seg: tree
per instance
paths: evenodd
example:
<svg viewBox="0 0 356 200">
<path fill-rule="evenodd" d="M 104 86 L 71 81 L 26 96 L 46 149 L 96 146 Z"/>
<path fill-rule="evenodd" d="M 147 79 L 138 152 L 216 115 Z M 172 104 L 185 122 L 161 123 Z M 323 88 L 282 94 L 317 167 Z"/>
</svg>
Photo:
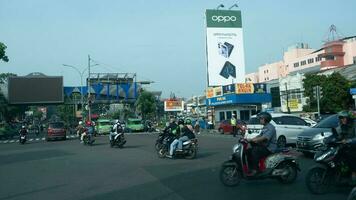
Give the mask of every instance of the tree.
<svg viewBox="0 0 356 200">
<path fill-rule="evenodd" d="M 3 93 L 0 87 L 0 120 L 5 119 L 3 120 L 10 121 L 21 114 L 21 109 L 19 106 L 15 106 L 9 105 L 9 104 Z M 0 84 L 6 84 L 7 82 L 7 78 L 11 76 L 16 76 L 16 74 L 10 73 L 1 73 L 0 76 Z M 1 46 L 1 42 L 0 44 Z"/>
<path fill-rule="evenodd" d="M 320 101 L 320 108 L 322 113 L 334 113 L 343 110 L 348 109 L 352 102 L 351 97 L 349 93 L 349 89 L 352 83 L 349 81 L 339 73 L 334 73 L 328 76 L 312 74 L 311 75 L 307 75 L 303 81 L 303 85 L 305 90 L 304 95 L 309 98 L 309 105 L 304 107 L 305 111 L 316 111 L 317 107 L 317 101 L 314 95 L 313 88 L 318 85 L 322 87 L 323 96 Z"/>
<path fill-rule="evenodd" d="M 68 124 L 66 125 L 73 125 L 75 122 L 74 107 L 73 105 L 60 105 L 56 107 L 56 110 L 61 120 L 62 120 Z"/>
<path fill-rule="evenodd" d="M 147 119 L 148 118 L 154 116 L 154 115 L 156 111 L 156 101 L 155 96 L 151 93 L 147 91 L 142 91 L 139 96 L 136 102 L 136 107 L 139 112 L 140 112 L 143 119 Z"/>
<path fill-rule="evenodd" d="M 9 60 L 9 59 L 6 55 L 6 51 L 5 51 L 7 47 L 6 45 L 1 42 L 0 43 L 0 61 L 3 60 L 1 61 L 8 62 Z"/>
</svg>

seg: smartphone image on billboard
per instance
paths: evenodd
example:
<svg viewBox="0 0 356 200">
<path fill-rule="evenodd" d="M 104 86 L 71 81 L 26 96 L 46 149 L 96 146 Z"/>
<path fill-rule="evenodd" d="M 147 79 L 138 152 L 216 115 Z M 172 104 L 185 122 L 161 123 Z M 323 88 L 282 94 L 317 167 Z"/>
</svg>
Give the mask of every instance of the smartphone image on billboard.
<svg viewBox="0 0 356 200">
<path fill-rule="evenodd" d="M 227 79 L 231 76 L 235 78 L 236 78 L 236 68 L 233 64 L 228 61 L 226 61 L 220 73 L 220 75 L 226 79 Z"/>
<path fill-rule="evenodd" d="M 218 44 L 219 54 L 226 58 L 229 58 L 231 54 L 234 47 L 235 46 L 227 42 L 221 43 L 220 41 Z"/>
</svg>

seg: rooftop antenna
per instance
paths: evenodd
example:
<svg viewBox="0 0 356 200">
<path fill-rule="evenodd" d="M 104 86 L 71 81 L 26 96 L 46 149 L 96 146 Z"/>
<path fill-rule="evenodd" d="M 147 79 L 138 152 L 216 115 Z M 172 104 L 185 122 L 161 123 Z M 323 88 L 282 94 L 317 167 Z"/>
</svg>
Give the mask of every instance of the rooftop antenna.
<svg viewBox="0 0 356 200">
<path fill-rule="evenodd" d="M 337 28 L 333 23 L 329 28 L 328 32 L 328 36 L 326 42 L 330 42 L 339 40 L 341 38 L 339 34 L 338 33 Z"/>
<path fill-rule="evenodd" d="M 237 3 L 233 4 L 229 9 L 230 10 L 235 7 L 238 8 L 238 7 Z"/>
<path fill-rule="evenodd" d="M 223 8 L 226 7 L 222 4 L 221 4 L 215 9 L 218 10 L 221 8 Z"/>
</svg>

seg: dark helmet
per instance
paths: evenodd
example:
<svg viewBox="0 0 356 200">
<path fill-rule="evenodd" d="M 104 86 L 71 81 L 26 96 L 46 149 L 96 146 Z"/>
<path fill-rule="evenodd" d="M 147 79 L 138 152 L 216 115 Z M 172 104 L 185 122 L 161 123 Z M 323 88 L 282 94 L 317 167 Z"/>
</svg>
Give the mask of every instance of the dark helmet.
<svg viewBox="0 0 356 200">
<path fill-rule="evenodd" d="M 346 118 L 350 118 L 350 115 L 348 111 L 342 111 L 338 113 L 338 117 L 339 119 Z"/>
<path fill-rule="evenodd" d="M 187 125 L 191 125 L 192 123 L 191 119 L 187 118 L 185 121 L 186 126 Z"/>
<path fill-rule="evenodd" d="M 182 118 L 178 120 L 178 125 L 184 125 L 184 120 Z"/>
<path fill-rule="evenodd" d="M 257 115 L 258 119 L 264 118 L 266 122 L 270 122 L 272 119 L 272 117 L 270 113 L 266 112 L 262 112 Z"/>
</svg>

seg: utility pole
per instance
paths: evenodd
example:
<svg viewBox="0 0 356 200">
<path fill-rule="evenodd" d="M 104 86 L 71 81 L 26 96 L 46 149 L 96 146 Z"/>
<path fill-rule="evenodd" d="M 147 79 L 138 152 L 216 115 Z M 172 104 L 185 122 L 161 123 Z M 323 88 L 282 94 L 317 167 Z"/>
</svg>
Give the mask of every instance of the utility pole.
<svg viewBox="0 0 356 200">
<path fill-rule="evenodd" d="M 90 123 L 91 121 L 91 97 L 90 92 L 91 94 L 90 87 L 91 89 L 90 82 L 90 72 L 91 74 L 90 67 L 90 55 L 88 55 L 88 82 L 87 80 L 88 88 L 88 105 L 87 103 L 88 107 L 88 119 Z"/>
<path fill-rule="evenodd" d="M 289 93 L 287 85 L 287 81 L 285 84 L 286 97 L 287 105 L 288 114 L 292 113 L 290 112 L 289 99 Z"/>
<path fill-rule="evenodd" d="M 314 91 L 313 92 L 315 97 L 317 101 L 317 105 L 318 115 L 320 118 L 320 100 L 322 97 L 322 87 L 320 87 L 319 85 L 314 87 L 313 88 Z"/>
</svg>

